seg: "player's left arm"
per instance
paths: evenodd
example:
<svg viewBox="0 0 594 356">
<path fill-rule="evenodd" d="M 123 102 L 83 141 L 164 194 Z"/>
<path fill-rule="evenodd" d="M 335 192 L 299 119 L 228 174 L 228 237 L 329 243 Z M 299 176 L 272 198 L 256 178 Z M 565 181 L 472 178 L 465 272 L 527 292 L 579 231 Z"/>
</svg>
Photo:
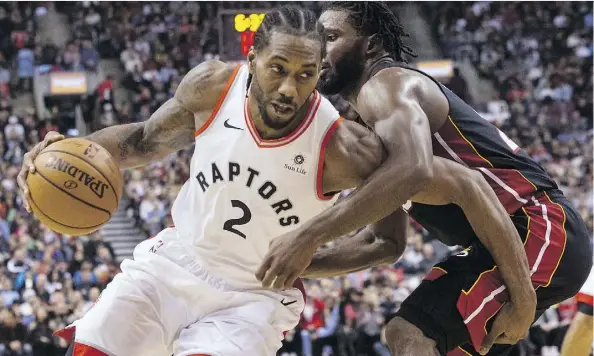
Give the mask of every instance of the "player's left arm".
<svg viewBox="0 0 594 356">
<path fill-rule="evenodd" d="M 418 193 L 412 197 L 412 201 L 432 205 L 457 204 L 462 208 L 479 239 L 489 250 L 497 263 L 514 302 L 531 307 L 536 302 L 534 290 L 531 285 L 528 264 L 518 232 L 495 194 L 480 172 L 472 170 L 452 161 L 434 156 L 433 167 L 435 174 Z M 406 216 L 400 208 L 395 213 L 367 227 L 349 239 L 341 240 L 330 248 L 317 250 L 310 265 L 302 276 L 309 277 L 317 277 L 332 276 L 361 270 L 381 264 L 393 261 L 401 255 L 406 241 Z"/>
<path fill-rule="evenodd" d="M 312 278 L 323 278 L 337 276 L 364 270 L 379 265 L 393 263 L 402 255 L 406 246 L 406 231 L 408 227 L 408 216 L 401 208 L 378 222 L 366 227 L 354 235 L 335 242 L 332 246 L 319 249 L 314 255 L 311 263 L 301 277 Z"/>
<path fill-rule="evenodd" d="M 510 295 L 510 299 L 514 304 L 532 308 L 536 307 L 536 294 L 531 282 L 527 257 L 519 234 L 507 212 L 488 183 L 480 172 L 470 169 L 450 160 L 442 159 L 434 159 L 434 170 L 439 173 L 425 185 L 423 189 L 412 197 L 412 201 L 433 205 L 443 205 L 452 203 L 460 206 L 478 238 L 491 254 L 501 274 Z"/>
<path fill-rule="evenodd" d="M 430 122 L 423 108 L 423 101 L 432 101 L 432 107 L 438 107 L 437 112 L 445 117 L 448 111 L 448 102 L 435 84 L 404 71 L 382 70 L 364 85 L 359 94 L 357 109 L 362 118 L 367 122 L 373 124 L 375 132 L 379 137 L 388 155 L 381 166 L 365 179 L 355 192 L 341 202 L 326 210 L 300 227 L 299 239 L 307 239 L 309 243 L 319 246 L 337 237 L 373 223 L 387 216 L 403 205 L 408 199 L 421 190 L 428 180 L 433 178 L 433 157 Z"/>
</svg>

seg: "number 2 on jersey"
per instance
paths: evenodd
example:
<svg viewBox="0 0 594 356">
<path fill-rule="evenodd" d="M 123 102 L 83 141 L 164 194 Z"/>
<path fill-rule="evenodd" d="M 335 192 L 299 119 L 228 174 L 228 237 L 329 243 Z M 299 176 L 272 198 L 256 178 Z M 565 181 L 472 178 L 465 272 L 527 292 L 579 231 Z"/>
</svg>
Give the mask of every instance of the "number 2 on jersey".
<svg viewBox="0 0 594 356">
<path fill-rule="evenodd" d="M 244 225 L 251 221 L 252 215 L 250 210 L 246 204 L 239 200 L 231 200 L 231 205 L 235 208 L 240 208 L 244 214 L 242 216 L 236 219 L 230 219 L 225 222 L 223 226 L 223 229 L 238 235 L 246 239 L 246 235 L 240 231 L 235 228 L 235 226 L 240 225 Z"/>
</svg>

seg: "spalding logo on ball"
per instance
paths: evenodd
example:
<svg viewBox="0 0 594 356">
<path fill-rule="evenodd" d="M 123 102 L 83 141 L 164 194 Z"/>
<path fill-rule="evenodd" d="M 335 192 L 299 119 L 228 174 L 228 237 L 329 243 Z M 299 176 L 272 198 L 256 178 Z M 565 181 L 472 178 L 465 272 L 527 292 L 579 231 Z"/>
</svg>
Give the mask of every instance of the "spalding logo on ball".
<svg viewBox="0 0 594 356">
<path fill-rule="evenodd" d="M 100 179 L 95 177 L 82 169 L 69 162 L 65 159 L 57 157 L 54 153 L 49 153 L 50 156 L 48 160 L 45 164 L 45 168 L 49 168 L 53 170 L 57 170 L 65 173 L 69 175 L 73 178 L 77 178 L 78 181 L 82 183 L 92 191 L 98 198 L 103 198 L 105 191 L 109 186 Z"/>
<path fill-rule="evenodd" d="M 97 230 L 106 223 L 117 209 L 122 192 L 122 180 L 119 168 L 110 153 L 97 144 L 87 140 L 78 138 L 72 138 L 55 142 L 41 151 L 34 161 L 36 171 L 27 177 L 27 183 L 30 189 L 30 203 L 32 211 L 41 222 L 56 232 L 76 236 L 90 233 Z"/>
</svg>

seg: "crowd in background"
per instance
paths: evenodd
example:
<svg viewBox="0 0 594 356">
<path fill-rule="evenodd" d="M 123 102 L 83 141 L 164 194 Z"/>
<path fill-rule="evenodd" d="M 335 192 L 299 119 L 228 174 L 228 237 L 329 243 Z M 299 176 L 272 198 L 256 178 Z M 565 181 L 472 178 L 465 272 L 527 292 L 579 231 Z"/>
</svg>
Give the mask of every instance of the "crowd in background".
<svg viewBox="0 0 594 356">
<path fill-rule="evenodd" d="M 443 47 L 446 56 L 460 60 L 469 59 L 482 75 L 493 81 L 499 97 L 505 101 L 510 115 L 510 119 L 497 123 L 508 136 L 522 147 L 553 176 L 564 192 L 579 209 L 588 224 L 592 228 L 592 130 L 593 120 L 592 85 L 593 79 L 592 64 L 593 4 L 586 2 L 549 3 L 545 2 L 501 2 L 447 3 L 443 2 L 429 5 L 434 13 L 439 13 L 438 19 L 434 21 L 436 34 Z"/>
<path fill-rule="evenodd" d="M 101 115 L 91 126 L 95 129 L 115 124 L 143 121 L 173 94 L 183 75 L 195 65 L 218 56 L 216 13 L 222 8 L 254 7 L 267 9 L 275 4 L 247 2 L 197 3 L 63 2 L 55 7 L 67 16 L 73 37 L 64 48 L 41 44 L 35 20 L 47 12 L 44 3 L 0 3 L 0 28 L 10 31 L 0 31 L 0 263 L 0 356 L 27 355 L 63 355 L 67 344 L 51 334 L 85 313 L 118 270 L 112 246 L 103 240 L 100 232 L 74 239 L 54 233 L 25 212 L 15 182 L 25 152 L 50 130 L 60 129 L 60 112 L 55 112 L 51 120 L 39 121 L 33 109 L 16 116 L 11 103 L 17 96 L 32 90 L 31 79 L 36 71 L 71 70 L 95 71 L 101 59 L 119 59 L 124 75 L 120 78 L 108 77 L 95 92 Z M 435 20 L 435 34 L 446 57 L 470 61 L 484 78 L 491 80 L 510 114 L 508 119 L 494 122 L 548 171 L 579 210 L 592 231 L 592 3 L 453 3 L 425 3 L 429 13 L 439 14 Z M 407 250 L 396 264 L 337 278 L 305 281 L 309 297 L 300 326 L 288 334 L 280 355 L 389 355 L 381 336 L 382 328 L 431 267 L 452 252 L 411 220 Z M 171 224 L 170 208 L 181 186 L 189 177 L 190 149 L 143 168 L 124 172 L 128 214 L 150 236 Z M 553 355 L 574 312 L 572 300 L 548 311 L 536 324 L 522 347 L 530 355 Z M 121 107 L 115 106 L 113 81 L 119 81 L 128 100 Z M 468 96 L 468 90 L 459 74 L 448 85 L 462 97 Z M 331 98 L 343 116 L 354 120 L 357 114 L 342 100 Z"/>
<path fill-rule="evenodd" d="M 55 112 L 52 120 L 40 121 L 34 108 L 28 108 L 18 115 L 14 106 L 19 95 L 32 93 L 32 78 L 36 71 L 43 72 L 51 70 L 77 70 L 91 62 L 81 62 L 79 55 L 86 59 L 85 55 L 72 45 L 66 48 L 56 48 L 50 45 L 41 45 L 37 19 L 48 13 L 44 3 L 4 2 L 0 4 L 0 280 L 0 356 L 40 355 L 45 356 L 64 355 L 68 345 L 65 341 L 52 336 L 54 331 L 67 325 L 83 315 L 97 299 L 101 291 L 119 270 L 112 247 L 102 239 L 101 231 L 77 239 L 59 235 L 38 222 L 24 210 L 16 182 L 16 177 L 25 153 L 49 131 L 59 129 L 60 113 Z"/>
<path fill-rule="evenodd" d="M 34 9 L 30 6 L 18 5 L 11 6 L 0 6 L 0 29 L 2 29 L 2 36 L 0 36 L 0 108 L 4 109 L 9 108 L 12 102 L 13 95 L 17 93 L 21 90 L 31 90 L 31 78 L 33 77 L 35 64 L 35 58 L 40 49 L 35 47 L 36 26 Z"/>
</svg>

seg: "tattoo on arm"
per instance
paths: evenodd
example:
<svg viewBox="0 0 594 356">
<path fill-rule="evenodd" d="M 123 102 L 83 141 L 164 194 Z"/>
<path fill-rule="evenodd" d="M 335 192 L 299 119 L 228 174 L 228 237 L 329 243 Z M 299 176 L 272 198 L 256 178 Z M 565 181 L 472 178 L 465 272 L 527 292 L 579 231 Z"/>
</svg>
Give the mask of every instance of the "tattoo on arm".
<svg viewBox="0 0 594 356">
<path fill-rule="evenodd" d="M 126 160 L 132 150 L 141 154 L 145 154 L 149 153 L 150 145 L 148 145 L 146 141 L 143 141 L 144 135 L 144 125 L 137 125 L 129 130 L 124 130 L 118 131 L 116 135 L 118 139 L 118 147 L 120 151 L 120 161 L 122 162 Z"/>
<path fill-rule="evenodd" d="M 95 142 L 107 149 L 118 162 L 122 169 L 143 165 L 163 158 L 172 153 L 190 146 L 194 143 L 196 124 L 194 113 L 201 113 L 210 112 L 214 106 L 218 97 L 215 93 L 220 93 L 223 84 L 233 69 L 220 61 L 207 61 L 192 69 L 182 80 L 174 96 L 164 104 L 145 122 L 125 125 L 112 126 L 90 135 L 86 138 Z"/>
<path fill-rule="evenodd" d="M 170 99 L 152 115 L 150 119 L 144 122 L 124 125 L 112 126 L 92 134 L 86 138 L 95 142 L 107 149 L 118 162 L 122 169 L 135 167 L 156 160 L 163 158 L 169 154 L 190 146 L 194 141 L 194 117 L 192 113 L 184 109 L 176 99 Z"/>
</svg>

